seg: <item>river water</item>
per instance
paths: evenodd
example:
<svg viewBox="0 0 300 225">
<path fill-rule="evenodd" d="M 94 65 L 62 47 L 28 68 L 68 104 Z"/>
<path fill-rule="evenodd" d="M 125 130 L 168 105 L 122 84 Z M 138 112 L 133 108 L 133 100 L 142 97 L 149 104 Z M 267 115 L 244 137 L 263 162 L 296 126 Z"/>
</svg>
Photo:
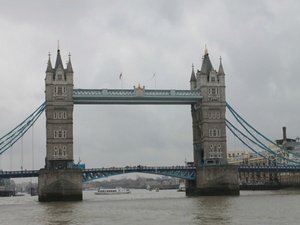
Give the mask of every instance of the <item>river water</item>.
<svg viewBox="0 0 300 225">
<path fill-rule="evenodd" d="M 95 195 L 93 191 L 85 191 L 83 196 L 84 200 L 81 202 L 63 202 L 39 203 L 36 196 L 6 197 L 0 198 L 0 224 L 3 225 L 138 225 L 205 225 L 209 224 L 216 225 L 254 225 L 280 225 L 284 224 L 289 225 L 300 225 L 300 190 L 258 191 L 241 191 L 241 195 L 237 197 L 186 197 L 184 193 L 173 190 L 162 190 L 158 192 L 143 190 L 132 190 L 132 193 L 127 195 L 107 196 Z"/>
</svg>

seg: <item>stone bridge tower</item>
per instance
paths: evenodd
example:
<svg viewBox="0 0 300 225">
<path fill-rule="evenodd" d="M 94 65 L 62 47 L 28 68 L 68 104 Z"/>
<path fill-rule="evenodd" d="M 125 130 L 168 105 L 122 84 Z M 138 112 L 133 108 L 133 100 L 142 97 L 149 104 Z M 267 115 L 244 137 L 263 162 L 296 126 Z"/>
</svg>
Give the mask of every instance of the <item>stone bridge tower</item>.
<svg viewBox="0 0 300 225">
<path fill-rule="evenodd" d="M 226 130 L 225 119 L 226 106 L 225 87 L 225 75 L 221 60 L 218 71 L 214 70 L 207 49 L 205 49 L 201 68 L 202 69 L 195 74 L 193 66 L 190 82 L 191 90 L 200 90 L 203 97 L 197 104 L 192 105 L 191 109 L 193 126 L 193 138 L 194 160 L 194 164 L 196 168 L 196 181 L 188 182 L 187 187 L 187 195 L 238 195 L 239 191 L 238 174 L 237 167 L 228 165 L 227 160 Z"/>
<path fill-rule="evenodd" d="M 73 71 L 70 56 L 65 70 L 63 65 L 59 49 L 58 48 L 55 67 L 53 68 L 49 57 L 46 73 L 45 84 L 46 88 L 45 92 L 46 104 L 46 150 L 45 169 L 40 170 L 39 181 L 39 201 L 45 201 L 68 200 L 82 200 L 82 174 L 80 170 L 74 168 L 73 159 Z"/>
<path fill-rule="evenodd" d="M 67 64 L 67 68 L 64 70 L 60 54 L 60 50 L 58 50 L 55 66 L 56 67 L 52 68 L 50 59 L 49 57 L 46 73 L 46 77 L 45 81 L 46 85 L 46 93 L 45 91 L 47 105 L 46 106 L 46 117 L 47 121 L 46 128 L 47 131 L 46 136 L 47 140 L 46 147 L 46 168 L 53 169 L 65 169 L 73 167 L 73 71 L 70 59 Z"/>
</svg>

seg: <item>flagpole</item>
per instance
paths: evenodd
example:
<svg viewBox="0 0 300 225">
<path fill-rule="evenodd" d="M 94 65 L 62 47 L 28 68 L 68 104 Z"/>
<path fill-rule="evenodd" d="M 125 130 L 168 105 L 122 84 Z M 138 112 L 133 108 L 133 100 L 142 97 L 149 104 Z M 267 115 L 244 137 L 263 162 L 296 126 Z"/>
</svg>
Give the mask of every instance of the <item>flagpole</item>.
<svg viewBox="0 0 300 225">
<path fill-rule="evenodd" d="M 122 71 L 119 76 L 119 78 L 121 85 L 121 89 L 123 89 L 123 78 Z"/>
<path fill-rule="evenodd" d="M 151 79 L 151 81 L 154 77 L 155 86 L 155 90 L 156 88 L 156 73 L 154 73 Z"/>
</svg>

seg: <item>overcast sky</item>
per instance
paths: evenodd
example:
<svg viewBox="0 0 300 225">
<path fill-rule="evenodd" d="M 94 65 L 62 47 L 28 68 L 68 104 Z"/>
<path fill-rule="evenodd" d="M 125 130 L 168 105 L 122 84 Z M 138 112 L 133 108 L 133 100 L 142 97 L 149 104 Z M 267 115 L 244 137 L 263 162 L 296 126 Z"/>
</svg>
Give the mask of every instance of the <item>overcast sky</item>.
<svg viewBox="0 0 300 225">
<path fill-rule="evenodd" d="M 45 73 L 49 50 L 51 54 L 52 65 L 55 61 L 58 39 L 63 61 L 67 62 L 69 51 L 72 56 L 75 88 L 120 88 L 119 73 L 123 73 L 123 88 L 131 88 L 139 83 L 147 88 L 168 89 L 188 89 L 192 63 L 199 69 L 206 44 L 214 67 L 218 68 L 220 55 L 226 75 L 227 100 L 243 117 L 271 139 L 282 138 L 282 126 L 286 126 L 289 138 L 300 136 L 300 87 L 299 61 L 300 57 L 299 39 L 300 35 L 300 2 L 296 0 L 250 1 L 199 1 L 154 0 L 118 1 L 40 0 L 32 1 L 0 0 L 0 122 L 0 136 L 4 135 L 31 113 L 44 101 Z M 186 159 L 192 161 L 192 124 L 189 106 L 140 106 L 74 105 L 74 160 L 78 161 L 79 157 L 90 167 L 138 165 L 182 165 Z M 34 127 L 33 136 L 31 131 L 23 138 L 24 168 L 32 169 L 32 148 L 34 153 L 34 168 L 38 169 L 44 166 L 45 148 L 45 115 L 43 114 Z M 20 169 L 22 144 L 18 142 L 11 150 L 2 155 L 1 164 L 2 169 Z M 228 135 L 228 150 L 243 147 Z M 150 78 L 156 73 L 156 88 L 155 80 Z"/>
</svg>

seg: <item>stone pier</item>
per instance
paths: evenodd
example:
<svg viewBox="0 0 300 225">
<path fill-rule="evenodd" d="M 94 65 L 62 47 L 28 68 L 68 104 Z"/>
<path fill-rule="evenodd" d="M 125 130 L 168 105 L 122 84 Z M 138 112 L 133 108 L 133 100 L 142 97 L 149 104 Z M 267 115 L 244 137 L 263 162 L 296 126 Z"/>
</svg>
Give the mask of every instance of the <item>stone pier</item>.
<svg viewBox="0 0 300 225">
<path fill-rule="evenodd" d="M 238 166 L 230 165 L 222 165 L 217 166 L 204 166 L 197 169 L 197 173 L 196 181 L 192 182 L 187 182 L 186 193 L 187 196 L 207 196 L 230 195 L 239 195 L 238 169 Z"/>
<path fill-rule="evenodd" d="M 47 169 L 42 169 L 39 171 L 38 184 L 38 191 L 39 195 L 38 200 L 42 202 L 61 201 L 82 201 L 82 171 L 78 169 L 55 170 Z"/>
</svg>

